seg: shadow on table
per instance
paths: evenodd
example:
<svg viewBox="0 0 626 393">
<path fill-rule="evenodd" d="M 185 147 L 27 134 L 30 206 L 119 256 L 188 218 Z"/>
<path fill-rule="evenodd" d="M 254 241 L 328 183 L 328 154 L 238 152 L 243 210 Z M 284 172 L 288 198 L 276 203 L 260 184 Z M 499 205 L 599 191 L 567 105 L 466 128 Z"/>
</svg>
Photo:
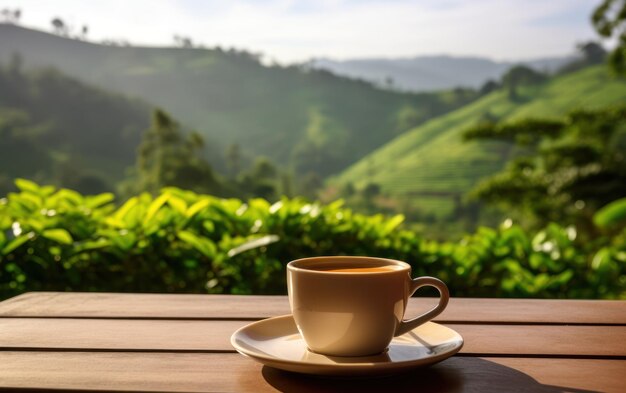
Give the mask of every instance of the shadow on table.
<svg viewBox="0 0 626 393">
<path fill-rule="evenodd" d="M 527 392 L 550 393 L 562 392 L 583 393 L 591 393 L 592 391 L 555 386 L 543 385 L 525 373 L 503 365 L 479 358 L 465 357 L 455 357 L 432 367 L 417 369 L 408 373 L 376 378 L 345 378 L 319 377 L 283 371 L 264 366 L 262 372 L 264 379 L 272 386 L 281 392 L 300 392 L 304 393 L 321 391 L 328 392 L 372 392 L 391 391 L 395 393 L 406 392 L 461 392 L 465 391 L 478 392 Z"/>
</svg>

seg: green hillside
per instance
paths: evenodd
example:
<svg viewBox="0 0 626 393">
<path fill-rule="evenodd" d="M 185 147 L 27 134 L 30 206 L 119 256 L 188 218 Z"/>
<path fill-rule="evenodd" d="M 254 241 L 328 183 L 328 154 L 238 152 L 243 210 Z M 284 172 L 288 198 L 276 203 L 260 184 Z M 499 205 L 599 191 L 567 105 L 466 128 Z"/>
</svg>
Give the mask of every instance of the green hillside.
<svg viewBox="0 0 626 393">
<path fill-rule="evenodd" d="M 24 177 L 67 186 L 86 192 L 100 192 L 114 189 L 114 184 L 124 178 L 126 167 L 134 165 L 136 152 L 143 131 L 149 126 L 150 108 L 147 104 L 95 88 L 50 69 L 25 72 L 21 68 L 18 61 L 10 65 L 0 66 L 0 162 L 0 191 L 4 192 L 12 188 L 13 178 Z"/>
<path fill-rule="evenodd" d="M 104 88 L 140 97 L 163 108 L 182 122 L 196 129 L 210 140 L 224 148 L 233 143 L 238 143 L 249 157 L 264 155 L 281 164 L 291 164 L 299 174 L 313 170 L 323 176 L 336 173 L 401 133 L 433 117 L 462 106 L 476 98 L 476 93 L 460 90 L 443 93 L 428 93 L 412 94 L 382 90 L 366 82 L 338 77 L 327 72 L 300 67 L 263 66 L 253 54 L 235 50 L 188 48 L 156 48 L 102 45 L 80 41 L 10 25 L 0 25 L 0 61 L 8 61 L 14 53 L 20 53 L 27 67 L 52 65 L 69 75 Z M 212 163 L 220 168 L 219 157 L 214 157 Z"/>
<path fill-rule="evenodd" d="M 493 174 L 502 168 L 510 152 L 508 146 L 497 143 L 464 143 L 461 139 L 462 132 L 482 119 L 510 120 L 528 117 L 559 117 L 569 110 L 579 107 L 594 108 L 626 101 L 626 81 L 611 78 L 605 66 L 596 66 L 555 78 L 542 85 L 522 87 L 516 100 L 511 100 L 504 90 L 496 91 L 462 108 L 432 120 L 403 134 L 350 167 L 330 182 L 336 184 L 350 183 L 358 189 L 371 182 L 380 185 L 383 193 L 408 202 L 422 211 L 442 216 L 449 214 L 454 207 L 454 200 L 468 191 L 482 177 Z"/>
</svg>

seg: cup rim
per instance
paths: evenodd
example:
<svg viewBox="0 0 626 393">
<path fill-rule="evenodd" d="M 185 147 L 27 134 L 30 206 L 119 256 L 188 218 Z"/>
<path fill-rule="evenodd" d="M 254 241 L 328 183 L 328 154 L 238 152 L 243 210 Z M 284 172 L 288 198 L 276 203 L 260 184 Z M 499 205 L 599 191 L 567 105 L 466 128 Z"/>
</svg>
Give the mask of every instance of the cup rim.
<svg viewBox="0 0 626 393">
<path fill-rule="evenodd" d="M 386 258 L 362 256 L 319 256 L 315 257 L 309 257 L 297 259 L 292 261 L 287 264 L 287 270 L 300 273 L 327 275 L 374 275 L 395 274 L 407 272 L 410 272 L 411 266 L 407 263 L 402 261 Z M 363 262 L 382 263 L 386 265 L 391 265 L 400 266 L 402 269 L 397 269 L 385 271 L 371 272 L 335 272 L 311 269 L 311 267 L 319 263 L 327 262 L 332 260 L 355 261 Z"/>
</svg>

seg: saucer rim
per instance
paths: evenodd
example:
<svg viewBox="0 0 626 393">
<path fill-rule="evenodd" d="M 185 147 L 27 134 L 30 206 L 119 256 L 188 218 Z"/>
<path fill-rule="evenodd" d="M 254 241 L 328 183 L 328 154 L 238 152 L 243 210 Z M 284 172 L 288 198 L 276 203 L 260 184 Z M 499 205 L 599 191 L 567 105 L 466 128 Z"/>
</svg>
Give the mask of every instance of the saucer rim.
<svg viewBox="0 0 626 393">
<path fill-rule="evenodd" d="M 281 368 L 275 364 L 286 366 L 285 370 L 293 371 L 297 368 L 301 373 L 316 374 L 323 374 L 323 372 L 312 372 L 302 371 L 302 369 L 313 368 L 318 370 L 322 369 L 327 373 L 333 373 L 340 370 L 360 372 L 361 371 L 390 371 L 397 370 L 399 371 L 411 368 L 430 365 L 440 362 L 458 353 L 464 347 L 464 340 L 461 334 L 455 330 L 443 325 L 430 321 L 426 322 L 452 331 L 458 336 L 460 343 L 457 347 L 432 357 L 422 357 L 405 361 L 342 363 L 328 364 L 312 363 L 304 361 L 290 360 L 274 356 L 269 356 L 258 354 L 254 354 L 238 345 L 235 341 L 238 336 L 244 331 L 256 325 L 284 319 L 293 319 L 292 313 L 283 315 L 271 317 L 250 323 L 236 330 L 231 336 L 230 343 L 238 353 L 271 367 Z M 414 329 L 419 329 L 423 324 Z"/>
</svg>

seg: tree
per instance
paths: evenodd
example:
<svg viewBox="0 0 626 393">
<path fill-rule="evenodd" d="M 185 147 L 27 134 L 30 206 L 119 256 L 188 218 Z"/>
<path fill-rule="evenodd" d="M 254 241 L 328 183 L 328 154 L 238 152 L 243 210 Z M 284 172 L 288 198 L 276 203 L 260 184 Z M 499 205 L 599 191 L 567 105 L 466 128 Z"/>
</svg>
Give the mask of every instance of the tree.
<svg viewBox="0 0 626 393">
<path fill-rule="evenodd" d="M 0 15 L 1 15 L 4 22 L 6 23 L 15 24 L 19 23 L 22 13 L 20 9 L 18 9 L 12 10 L 8 8 L 7 8 L 0 10 Z"/>
<path fill-rule="evenodd" d="M 193 48 L 193 42 L 191 38 L 189 37 L 174 35 L 173 38 L 174 41 L 177 46 L 185 48 Z"/>
<path fill-rule="evenodd" d="M 606 59 L 607 52 L 599 43 L 591 41 L 583 43 L 577 45 L 578 50 L 582 53 L 584 60 L 587 65 L 592 65 L 599 64 L 603 63 Z"/>
<path fill-rule="evenodd" d="M 362 192 L 364 197 L 370 200 L 375 197 L 381 194 L 381 186 L 375 183 L 368 183 Z"/>
<path fill-rule="evenodd" d="M 361 192 L 362 197 L 363 201 L 363 207 L 368 210 L 376 210 L 376 198 L 381 194 L 382 190 L 379 184 L 370 182 L 365 186 Z"/>
<path fill-rule="evenodd" d="M 299 187 L 299 194 L 304 196 L 310 199 L 317 199 L 318 195 L 318 192 L 323 185 L 323 179 L 318 173 L 313 171 L 310 171 L 303 176 L 302 175 Z"/>
<path fill-rule="evenodd" d="M 200 155 L 203 145 L 203 139 L 199 134 L 195 133 L 184 135 L 181 130 L 180 125 L 162 110 L 158 109 L 154 111 L 151 127 L 145 133 L 139 147 L 137 167 L 139 177 L 138 186 L 141 191 L 147 191 L 154 194 L 158 193 L 163 186 L 174 186 L 201 192 L 218 194 L 222 191 L 220 185 L 209 164 Z"/>
<path fill-rule="evenodd" d="M 395 83 L 394 78 L 390 76 L 386 76 L 384 79 L 384 87 L 386 87 L 388 89 L 393 89 L 395 85 Z"/>
<path fill-rule="evenodd" d="M 241 170 L 241 151 L 240 147 L 238 143 L 233 143 L 228 147 L 226 155 L 228 168 L 231 176 L 231 178 L 235 178 Z"/>
<path fill-rule="evenodd" d="M 517 89 L 519 86 L 537 84 L 543 82 L 546 78 L 545 74 L 536 71 L 526 66 L 519 65 L 511 68 L 502 78 L 502 85 L 507 88 L 509 97 L 511 99 L 517 99 L 518 97 Z"/>
<path fill-rule="evenodd" d="M 289 173 L 282 173 L 280 177 L 280 181 L 281 185 L 280 189 L 281 195 L 291 198 L 294 196 L 293 189 L 293 179 L 291 174 Z"/>
<path fill-rule="evenodd" d="M 400 133 L 408 130 L 418 125 L 423 116 L 417 109 L 412 106 L 407 104 L 402 107 L 398 111 L 396 115 L 396 133 Z"/>
<path fill-rule="evenodd" d="M 52 19 L 51 23 L 53 27 L 54 32 L 59 35 L 67 35 L 67 27 L 65 23 L 59 18 L 57 18 L 59 17 Z"/>
<path fill-rule="evenodd" d="M 480 95 L 486 95 L 500 88 L 500 87 L 499 83 L 493 80 L 489 80 L 483 84 L 479 91 Z"/>
<path fill-rule="evenodd" d="M 487 202 L 500 205 L 510 212 L 516 212 L 522 220 L 529 217 L 538 225 L 544 225 L 550 221 L 576 225 L 589 233 L 593 233 L 592 217 L 595 211 L 610 202 L 626 196 L 626 160 L 624 156 L 626 149 L 626 105 L 616 108 L 597 110 L 578 110 L 570 113 L 561 121 L 537 119 L 528 119 L 506 124 L 485 123 L 466 131 L 464 137 L 469 140 L 499 140 L 514 144 L 518 150 L 517 157 L 501 172 L 481 182 L 473 191 L 474 195 Z"/>
<path fill-rule="evenodd" d="M 83 25 L 81 29 L 81 35 L 82 39 L 86 39 L 87 35 L 89 31 L 89 29 L 87 25 Z"/>
<path fill-rule="evenodd" d="M 239 176 L 238 183 L 238 187 L 243 194 L 243 196 L 250 197 L 260 197 L 269 200 L 275 200 L 278 196 L 278 180 L 279 176 L 278 171 L 274 165 L 265 157 L 258 157 L 253 165 L 250 169 Z"/>
<path fill-rule="evenodd" d="M 589 42 L 581 43 L 576 46 L 582 57 L 571 62 L 565 65 L 558 70 L 558 74 L 563 74 L 577 71 L 585 67 L 603 63 L 606 59 L 607 51 L 598 43 L 590 40 Z"/>
<path fill-rule="evenodd" d="M 18 9 L 12 10 L 8 8 L 7 8 L 0 10 L 0 14 L 5 23 L 15 24 L 19 23 L 22 13 L 20 9 Z"/>
<path fill-rule="evenodd" d="M 8 71 L 14 76 L 12 77 L 16 77 L 22 74 L 23 71 L 24 59 L 20 52 L 13 52 L 11 56 L 11 58 L 8 65 Z"/>
<path fill-rule="evenodd" d="M 592 15 L 592 23 L 598 33 L 605 38 L 612 38 L 617 41 L 617 45 L 613 51 L 609 54 L 609 65 L 618 75 L 626 75 L 626 0 L 603 0 L 601 4 L 595 9 Z"/>
</svg>

